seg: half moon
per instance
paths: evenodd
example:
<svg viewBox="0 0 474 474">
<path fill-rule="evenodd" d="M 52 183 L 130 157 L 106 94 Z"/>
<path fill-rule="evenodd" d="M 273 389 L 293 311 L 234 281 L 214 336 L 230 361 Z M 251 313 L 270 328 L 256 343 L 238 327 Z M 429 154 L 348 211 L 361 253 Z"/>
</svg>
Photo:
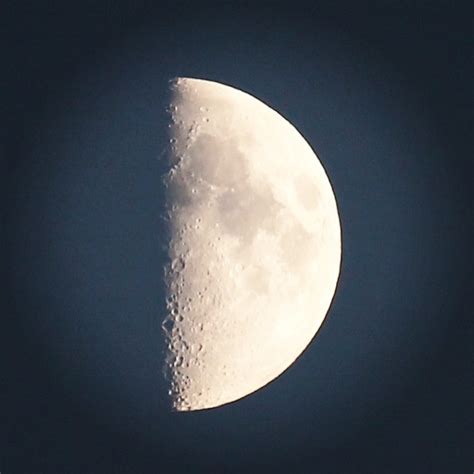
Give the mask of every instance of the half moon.
<svg viewBox="0 0 474 474">
<path fill-rule="evenodd" d="M 170 385 L 169 394 L 173 410 L 181 411 L 213 408 L 239 399 L 266 385 L 289 367 L 308 345 L 324 320 L 334 294 L 340 269 L 341 249 L 341 233 L 336 200 L 326 173 L 312 149 L 298 131 L 278 113 L 251 95 L 219 83 L 199 79 L 179 78 L 171 82 L 169 170 L 164 177 L 167 197 L 167 220 L 169 232 L 169 261 L 165 273 L 167 292 L 167 313 L 163 326 L 168 341 L 165 369 Z"/>
</svg>

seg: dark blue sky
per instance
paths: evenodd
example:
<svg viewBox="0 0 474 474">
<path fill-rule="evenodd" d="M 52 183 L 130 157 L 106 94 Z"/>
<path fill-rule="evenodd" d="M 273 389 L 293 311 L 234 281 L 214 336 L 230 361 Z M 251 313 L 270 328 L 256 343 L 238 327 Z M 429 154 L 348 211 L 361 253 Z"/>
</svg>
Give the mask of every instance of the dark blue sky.
<svg viewBox="0 0 474 474">
<path fill-rule="evenodd" d="M 469 376 L 471 297 L 472 143 L 468 138 L 472 127 L 468 9 L 442 2 L 340 2 L 313 5 L 264 3 L 260 5 L 191 3 L 143 8 L 121 0 L 105 7 L 90 2 L 32 7 L 13 1 L 0 16 L 5 35 L 2 86 L 3 213 L 4 289 L 1 335 L 0 471 L 5 474 L 238 472 L 305 473 L 465 473 L 473 469 L 467 437 L 472 423 Z M 160 154 L 165 144 L 167 81 L 177 75 L 220 81 L 253 94 L 287 117 L 312 145 L 331 178 L 340 210 L 343 241 L 343 263 L 337 293 L 329 314 L 316 339 L 292 367 L 270 385 L 239 402 L 206 412 L 171 414 L 165 410 L 160 369 L 162 296 Z"/>
</svg>

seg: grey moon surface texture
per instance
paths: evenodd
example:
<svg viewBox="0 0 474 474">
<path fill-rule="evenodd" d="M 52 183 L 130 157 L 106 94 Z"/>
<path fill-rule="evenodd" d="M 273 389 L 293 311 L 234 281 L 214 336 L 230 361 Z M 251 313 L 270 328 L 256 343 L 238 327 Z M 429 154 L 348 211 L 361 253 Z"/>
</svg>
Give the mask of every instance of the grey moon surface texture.
<svg viewBox="0 0 474 474">
<path fill-rule="evenodd" d="M 162 176 L 166 194 L 166 220 L 169 231 L 169 262 L 165 270 L 167 313 L 163 324 L 167 345 L 165 368 L 172 409 L 178 411 L 209 409 L 237 400 L 263 387 L 287 369 L 310 343 L 324 320 L 334 295 L 339 274 L 341 255 L 341 232 L 336 200 L 328 177 L 311 147 L 294 127 L 277 112 L 251 95 L 226 85 L 201 79 L 179 78 L 170 81 L 169 170 Z"/>
</svg>

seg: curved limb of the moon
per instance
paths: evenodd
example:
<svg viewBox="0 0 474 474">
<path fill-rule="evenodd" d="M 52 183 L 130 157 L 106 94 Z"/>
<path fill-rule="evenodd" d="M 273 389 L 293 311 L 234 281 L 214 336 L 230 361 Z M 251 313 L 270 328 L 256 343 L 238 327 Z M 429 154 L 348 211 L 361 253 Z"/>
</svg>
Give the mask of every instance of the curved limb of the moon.
<svg viewBox="0 0 474 474">
<path fill-rule="evenodd" d="M 341 253 L 341 233 L 336 201 L 325 171 L 309 145 L 294 127 L 279 114 L 254 97 L 228 86 L 205 80 L 178 78 L 171 83 L 170 168 L 164 179 L 167 190 L 167 215 L 170 232 L 169 254 L 170 262 L 166 269 L 168 313 L 164 325 L 169 344 L 166 365 L 173 409 L 180 411 L 211 408 L 242 398 L 270 382 L 288 368 L 307 346 L 324 320 L 334 294 L 339 273 Z"/>
</svg>

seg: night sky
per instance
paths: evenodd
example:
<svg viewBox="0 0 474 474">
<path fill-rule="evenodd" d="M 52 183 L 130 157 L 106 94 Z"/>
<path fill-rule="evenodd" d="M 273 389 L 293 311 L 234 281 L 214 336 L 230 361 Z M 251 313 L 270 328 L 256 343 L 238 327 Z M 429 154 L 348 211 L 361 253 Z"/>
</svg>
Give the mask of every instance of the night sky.
<svg viewBox="0 0 474 474">
<path fill-rule="evenodd" d="M 470 450 L 472 434 L 472 238 L 472 34 L 466 2 L 386 2 L 253 3 L 151 2 L 139 6 L 134 2 L 3 2 L 0 8 L 1 93 L 2 261 L 0 416 L 0 474 L 217 473 L 376 474 L 470 474 L 474 465 Z M 252 94 L 285 116 L 311 144 L 329 175 L 339 205 L 344 257 L 336 296 L 321 330 L 302 356 L 275 381 L 246 398 L 218 409 L 187 413 L 170 413 L 166 407 L 162 375 L 163 235 L 159 217 L 164 200 L 160 182 L 166 136 L 167 82 L 178 75 L 219 81 Z"/>
</svg>

